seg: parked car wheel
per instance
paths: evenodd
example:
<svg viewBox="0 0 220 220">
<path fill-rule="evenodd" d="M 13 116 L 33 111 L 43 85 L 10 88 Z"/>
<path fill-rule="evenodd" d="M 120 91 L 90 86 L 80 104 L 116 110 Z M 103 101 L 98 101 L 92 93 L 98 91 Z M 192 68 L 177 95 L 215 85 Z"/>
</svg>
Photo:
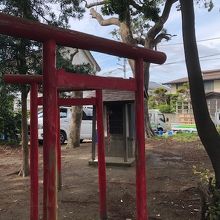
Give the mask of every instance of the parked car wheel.
<svg viewBox="0 0 220 220">
<path fill-rule="evenodd" d="M 64 144 L 67 138 L 65 131 L 62 131 L 61 129 L 60 134 L 60 143 L 63 144 Z"/>
</svg>

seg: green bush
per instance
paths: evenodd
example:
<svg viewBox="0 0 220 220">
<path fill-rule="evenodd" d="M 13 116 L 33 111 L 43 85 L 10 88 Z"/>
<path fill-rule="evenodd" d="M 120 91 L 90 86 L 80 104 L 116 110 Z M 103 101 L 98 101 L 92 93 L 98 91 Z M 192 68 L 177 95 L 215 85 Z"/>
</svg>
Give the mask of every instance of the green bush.
<svg viewBox="0 0 220 220">
<path fill-rule="evenodd" d="M 173 113 L 175 111 L 172 107 L 171 105 L 163 104 L 162 104 L 158 106 L 158 109 L 163 113 Z"/>
<path fill-rule="evenodd" d="M 0 104 L 1 102 L 0 109 L 0 139 L 3 141 L 9 142 L 14 141 L 19 141 L 18 136 L 19 133 L 20 135 L 21 125 L 21 114 L 19 113 L 15 113 L 13 109 L 14 97 L 13 93 L 4 85 L 0 85 Z"/>
<path fill-rule="evenodd" d="M 5 117 L 0 119 L 0 131 L 1 137 L 4 141 L 15 142 L 19 142 L 19 139 L 21 127 L 21 114 L 17 113 L 16 113 L 7 112 L 10 114 L 5 114 Z"/>
<path fill-rule="evenodd" d="M 202 208 L 202 219 L 207 220 L 219 220 L 220 218 L 220 190 L 215 188 L 215 180 L 214 173 L 212 172 L 208 169 L 202 169 L 198 170 L 196 166 L 193 166 L 193 173 L 198 176 L 199 176 L 200 180 L 200 188 L 199 186 L 201 196 Z"/>
</svg>

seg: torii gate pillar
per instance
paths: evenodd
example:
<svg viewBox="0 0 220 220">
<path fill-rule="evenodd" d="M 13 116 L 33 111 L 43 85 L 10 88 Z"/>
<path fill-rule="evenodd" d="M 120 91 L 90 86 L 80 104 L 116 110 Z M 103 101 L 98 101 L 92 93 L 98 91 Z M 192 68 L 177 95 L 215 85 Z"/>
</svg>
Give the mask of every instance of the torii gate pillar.
<svg viewBox="0 0 220 220">
<path fill-rule="evenodd" d="M 57 96 L 56 73 L 56 41 L 50 40 L 43 44 L 43 98 L 43 116 L 44 138 L 43 149 L 44 157 L 43 155 L 44 173 L 44 180 L 43 203 L 43 220 L 57 220 L 57 131 L 57 119 L 58 109 Z"/>
<path fill-rule="evenodd" d="M 144 78 L 143 59 L 137 59 L 139 60 L 135 60 L 135 76 L 137 85 L 137 89 L 135 92 L 135 111 L 136 133 L 136 205 L 137 209 L 136 214 L 138 220 L 146 220 L 148 219 L 147 215 L 146 200 L 146 178 L 145 171 L 146 167 L 145 162 L 145 145 L 144 112 Z"/>
</svg>

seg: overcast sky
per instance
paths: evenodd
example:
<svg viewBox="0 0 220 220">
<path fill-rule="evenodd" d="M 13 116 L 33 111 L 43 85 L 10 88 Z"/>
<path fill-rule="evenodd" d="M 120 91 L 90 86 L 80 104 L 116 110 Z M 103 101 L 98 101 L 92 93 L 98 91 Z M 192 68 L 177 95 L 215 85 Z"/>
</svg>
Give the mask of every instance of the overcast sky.
<svg viewBox="0 0 220 220">
<path fill-rule="evenodd" d="M 174 6 L 170 14 L 170 16 L 165 26 L 168 33 L 175 35 L 169 42 L 163 42 L 158 46 L 158 50 L 166 53 L 167 57 L 166 63 L 162 65 L 151 65 L 150 74 L 150 80 L 153 81 L 162 83 L 186 76 L 187 74 L 185 65 L 182 40 L 181 21 L 181 14 Z M 196 31 L 200 60 L 202 70 L 220 69 L 220 0 L 213 0 L 215 6 L 211 12 L 208 12 L 207 9 L 195 7 L 196 21 Z M 112 39 L 110 32 L 113 30 L 114 26 L 101 27 L 95 19 L 92 19 L 88 12 L 87 12 L 81 21 L 75 20 L 71 21 L 71 29 L 106 38 Z M 107 76 L 114 76 L 123 77 L 123 72 L 120 65 L 123 63 L 123 59 L 119 60 L 115 57 L 94 52 L 92 53 L 102 70 L 99 74 Z M 127 65 L 126 77 L 132 76 L 129 66 Z"/>
</svg>

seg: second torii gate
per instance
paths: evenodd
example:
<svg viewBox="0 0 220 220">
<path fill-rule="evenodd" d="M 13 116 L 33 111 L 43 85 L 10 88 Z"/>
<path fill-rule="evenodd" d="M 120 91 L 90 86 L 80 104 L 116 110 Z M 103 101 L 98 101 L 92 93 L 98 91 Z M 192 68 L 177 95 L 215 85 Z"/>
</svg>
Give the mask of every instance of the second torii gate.
<svg viewBox="0 0 220 220">
<path fill-rule="evenodd" d="M 61 89 L 76 90 L 86 90 L 90 89 L 97 90 L 96 96 L 97 102 L 97 113 L 99 120 L 97 124 L 98 128 L 98 160 L 100 203 L 100 220 L 107 219 L 106 196 L 106 185 L 105 162 L 104 143 L 103 122 L 102 113 L 103 109 L 102 104 L 102 89 L 129 90 L 135 92 L 136 139 L 136 144 L 137 148 L 136 157 L 136 194 L 137 220 L 147 220 L 146 197 L 145 155 L 144 117 L 144 82 L 143 61 L 162 64 L 166 58 L 165 54 L 142 48 L 132 46 L 82 33 L 49 26 L 2 14 L 0 14 L 0 33 L 16 37 L 26 38 L 38 41 L 43 43 L 43 105 L 44 149 L 43 153 L 44 169 L 43 213 L 44 220 L 57 220 L 57 145 L 58 141 L 57 132 L 58 125 L 57 121 L 58 113 L 58 104 L 57 91 Z M 60 45 L 96 51 L 135 60 L 135 79 L 126 79 L 110 78 L 72 74 L 62 71 L 56 70 L 56 44 Z M 30 172 L 37 172 L 36 167 Z M 37 220 L 38 216 L 33 219 L 30 220 Z M 33 92 L 33 97 L 37 95 Z"/>
</svg>

